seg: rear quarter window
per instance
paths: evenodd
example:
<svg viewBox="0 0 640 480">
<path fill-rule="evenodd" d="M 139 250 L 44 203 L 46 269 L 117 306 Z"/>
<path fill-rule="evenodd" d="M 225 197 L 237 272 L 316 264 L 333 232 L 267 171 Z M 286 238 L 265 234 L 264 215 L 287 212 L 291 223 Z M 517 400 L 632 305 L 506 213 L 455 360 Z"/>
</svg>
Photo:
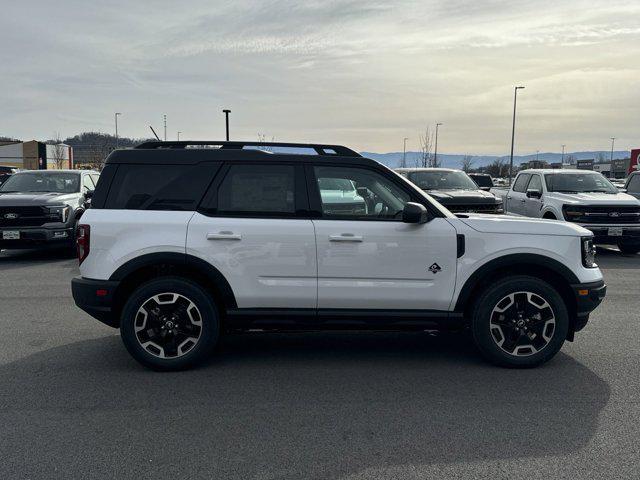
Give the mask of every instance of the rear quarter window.
<svg viewBox="0 0 640 480">
<path fill-rule="evenodd" d="M 143 210 L 166 210 L 189 211 L 195 210 L 219 167 L 219 164 L 205 163 L 191 165 L 177 165 L 125 164 L 117 165 L 117 169 L 113 176 L 104 207 L 110 209 Z"/>
</svg>

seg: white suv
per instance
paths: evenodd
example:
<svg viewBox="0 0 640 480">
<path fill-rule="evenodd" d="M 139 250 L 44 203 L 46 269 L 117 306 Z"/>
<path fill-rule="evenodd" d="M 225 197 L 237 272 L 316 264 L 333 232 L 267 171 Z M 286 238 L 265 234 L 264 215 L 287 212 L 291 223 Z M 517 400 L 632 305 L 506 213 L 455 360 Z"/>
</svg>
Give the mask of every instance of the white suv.
<svg viewBox="0 0 640 480">
<path fill-rule="evenodd" d="M 584 228 L 566 223 L 500 216 L 452 214 L 395 172 L 343 146 L 228 142 L 152 142 L 131 150 L 117 150 L 108 157 L 89 210 L 84 214 L 77 237 L 81 276 L 72 281 L 75 304 L 102 322 L 119 329 L 126 348 L 140 363 L 158 370 L 175 370 L 194 365 L 208 356 L 221 334 L 241 331 L 353 329 L 396 330 L 469 329 L 481 353 L 499 366 L 533 367 L 548 360 L 586 324 L 590 312 L 601 302 L 606 290 L 600 270 L 595 266 L 592 234 Z M 329 188 L 325 185 L 348 185 L 343 196 Z M 270 146 L 268 153 L 254 147 Z"/>
</svg>

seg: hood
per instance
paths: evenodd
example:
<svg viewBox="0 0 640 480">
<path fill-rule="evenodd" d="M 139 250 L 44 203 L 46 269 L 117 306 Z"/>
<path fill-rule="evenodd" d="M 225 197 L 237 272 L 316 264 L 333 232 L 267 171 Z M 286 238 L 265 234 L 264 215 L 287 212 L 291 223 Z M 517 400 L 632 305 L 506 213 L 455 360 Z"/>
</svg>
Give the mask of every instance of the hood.
<svg viewBox="0 0 640 480">
<path fill-rule="evenodd" d="M 32 192 L 34 193 L 21 193 L 17 192 L 13 193 L 6 193 L 0 192 L 0 207 L 7 206 L 7 207 L 22 206 L 35 206 L 63 204 L 68 203 L 78 198 L 79 193 L 72 194 L 50 193 Z"/>
<path fill-rule="evenodd" d="M 463 217 L 458 217 L 460 221 L 477 231 L 485 233 L 499 233 L 512 234 L 535 235 L 589 236 L 593 234 L 588 230 L 572 223 L 553 220 L 540 219 L 507 215 L 491 215 L 467 214 Z"/>
<path fill-rule="evenodd" d="M 640 201 L 628 194 L 624 193 L 609 194 L 598 192 L 572 193 L 548 192 L 544 194 L 546 198 L 553 198 L 568 204 L 574 204 L 607 205 L 640 205 Z"/>
<path fill-rule="evenodd" d="M 348 191 L 336 190 L 322 190 L 322 202 L 328 204 L 335 203 L 346 204 L 344 203 L 352 204 L 364 204 L 365 202 L 363 198 L 359 196 L 356 192 L 352 190 Z"/>
<path fill-rule="evenodd" d="M 490 192 L 479 190 L 424 190 L 433 198 L 445 205 L 459 204 L 463 203 L 468 204 L 494 204 L 502 201 Z"/>
</svg>

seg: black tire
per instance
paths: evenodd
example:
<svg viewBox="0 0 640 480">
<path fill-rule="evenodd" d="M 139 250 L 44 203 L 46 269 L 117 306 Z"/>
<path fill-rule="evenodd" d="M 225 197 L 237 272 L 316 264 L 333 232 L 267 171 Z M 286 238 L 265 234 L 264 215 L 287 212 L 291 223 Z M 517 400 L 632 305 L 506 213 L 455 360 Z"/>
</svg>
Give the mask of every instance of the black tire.
<svg viewBox="0 0 640 480">
<path fill-rule="evenodd" d="M 556 216 L 554 214 L 550 213 L 546 213 L 543 217 L 545 219 L 553 220 L 557 220 Z"/>
<path fill-rule="evenodd" d="M 217 342 L 219 334 L 219 318 L 218 311 L 212 297 L 199 285 L 187 279 L 179 277 L 162 277 L 143 284 L 132 293 L 122 310 L 120 327 L 121 337 L 128 352 L 141 364 L 152 369 L 162 371 L 173 371 L 186 369 L 197 365 L 209 357 Z M 157 307 L 158 314 L 151 313 L 157 310 L 146 310 L 154 305 Z M 183 341 L 186 345 L 184 352 L 180 352 Z M 136 321 L 142 329 L 136 333 Z M 159 302 L 165 302 L 159 304 L 152 298 L 156 296 Z M 148 321 L 151 328 L 145 328 Z M 142 344 L 148 344 L 146 348 Z"/>
<path fill-rule="evenodd" d="M 513 368 L 528 368 L 537 366 L 550 360 L 561 348 L 567 336 L 569 325 L 569 321 L 567 308 L 560 294 L 549 284 L 535 277 L 513 275 L 500 280 L 485 289 L 480 295 L 474 306 L 471 327 L 474 343 L 485 358 L 498 366 Z M 511 345 L 515 346 L 509 353 Z M 499 345 L 501 339 L 503 346 Z M 523 311 L 523 315 L 518 314 Z"/>
<path fill-rule="evenodd" d="M 640 250 L 640 242 L 618 242 L 617 246 L 621 252 L 622 253 L 626 255 L 632 255 L 637 254 Z"/>
</svg>

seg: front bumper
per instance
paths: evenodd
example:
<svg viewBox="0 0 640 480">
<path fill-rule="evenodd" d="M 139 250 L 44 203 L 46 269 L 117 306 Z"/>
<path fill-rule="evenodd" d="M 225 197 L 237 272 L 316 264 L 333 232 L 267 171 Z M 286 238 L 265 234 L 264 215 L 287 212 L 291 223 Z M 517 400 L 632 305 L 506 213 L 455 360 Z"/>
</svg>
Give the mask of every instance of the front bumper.
<svg viewBox="0 0 640 480">
<path fill-rule="evenodd" d="M 624 224 L 620 225 L 604 224 L 583 224 L 577 223 L 582 227 L 591 231 L 594 235 L 594 244 L 603 244 L 614 245 L 621 241 L 628 241 L 640 243 L 640 226 L 636 225 L 630 225 Z M 622 235 L 609 235 L 610 228 L 622 229 Z"/>
<path fill-rule="evenodd" d="M 597 308 L 604 298 L 606 294 L 606 286 L 605 281 L 601 280 L 596 282 L 577 284 L 571 286 L 576 299 L 576 321 L 573 330 L 575 332 L 582 330 L 588 322 L 590 313 Z"/>
<path fill-rule="evenodd" d="M 73 228 L 61 224 L 60 227 L 47 228 L 41 227 L 4 227 L 0 228 L 0 249 L 21 249 L 32 248 L 40 246 L 53 246 L 73 242 L 74 234 Z M 17 232 L 20 238 L 16 239 L 6 239 L 4 232 Z"/>
<path fill-rule="evenodd" d="M 117 281 L 97 280 L 87 279 L 81 277 L 72 278 L 72 294 L 75 302 L 78 307 L 96 319 L 109 326 L 117 328 L 119 323 L 113 310 L 113 301 L 115 292 L 119 284 Z"/>
</svg>

